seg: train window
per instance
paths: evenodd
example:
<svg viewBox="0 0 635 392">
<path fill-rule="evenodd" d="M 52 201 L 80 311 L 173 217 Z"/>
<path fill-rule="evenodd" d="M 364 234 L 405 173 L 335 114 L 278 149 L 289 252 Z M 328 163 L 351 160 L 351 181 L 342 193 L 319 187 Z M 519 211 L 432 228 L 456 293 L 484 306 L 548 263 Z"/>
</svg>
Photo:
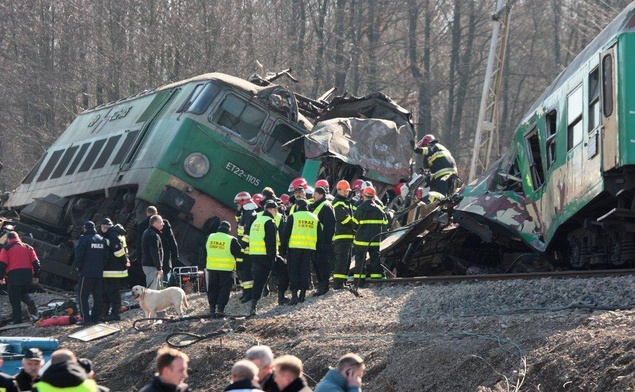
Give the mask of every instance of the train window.
<svg viewBox="0 0 635 392">
<path fill-rule="evenodd" d="M 106 146 L 97 160 L 93 168 L 94 169 L 98 169 L 104 167 L 107 161 L 110 157 L 121 136 L 122 135 L 117 135 L 108 139 Z"/>
<path fill-rule="evenodd" d="M 203 114 L 207 110 L 211 103 L 221 91 L 220 87 L 212 83 L 207 83 L 200 94 L 196 97 L 193 100 L 187 111 L 196 114 Z"/>
<path fill-rule="evenodd" d="M 24 184 L 28 184 L 32 182 L 35 177 L 35 175 L 41 166 L 44 160 L 45 156 L 43 156 L 27 175 L 22 182 Z"/>
<path fill-rule="evenodd" d="M 78 150 L 79 146 L 73 146 L 68 148 L 64 154 L 60 163 L 56 168 L 52 174 L 51 179 L 61 177 L 67 168 L 70 163 L 72 158 L 77 150 Z"/>
<path fill-rule="evenodd" d="M 263 146 L 263 150 L 269 155 L 295 170 L 299 172 L 302 167 L 301 153 L 303 150 L 304 139 L 302 138 L 300 133 L 295 130 L 288 125 L 283 123 L 279 123 L 274 128 L 270 136 L 268 137 Z M 289 143 L 285 145 L 288 141 Z"/>
<path fill-rule="evenodd" d="M 546 141 L 547 163 L 547 169 L 550 169 L 556 159 L 556 143 L 557 121 L 557 110 L 552 110 L 547 113 L 545 117 L 546 123 Z"/>
<path fill-rule="evenodd" d="M 266 113 L 260 110 L 254 106 L 234 95 L 227 95 L 216 113 L 217 123 L 237 133 L 246 140 L 254 142 L 266 117 Z"/>
<path fill-rule="evenodd" d="M 141 130 L 136 130 L 128 133 L 117 154 L 113 160 L 112 165 L 120 164 L 124 159 L 130 150 L 136 138 L 140 131 Z"/>
<path fill-rule="evenodd" d="M 66 173 L 66 175 L 72 174 L 78 166 L 84 156 L 90 145 L 90 143 L 85 143 L 87 144 L 82 145 L 79 152 L 73 161 L 73 162 Z"/>
<path fill-rule="evenodd" d="M 599 69 L 597 68 L 590 73 L 588 82 L 589 86 L 588 93 L 589 111 L 588 132 L 591 132 L 601 125 L 600 112 L 599 98 L 600 94 L 599 81 Z"/>
<path fill-rule="evenodd" d="M 582 116 L 583 110 L 583 92 L 581 86 L 578 86 L 573 92 L 569 94 L 567 101 L 567 151 L 569 151 L 582 142 L 583 138 Z"/>
<path fill-rule="evenodd" d="M 611 116 L 613 112 L 613 64 L 612 55 L 608 54 L 603 58 L 602 63 L 603 89 L 602 93 L 603 99 L 603 115 L 607 117 Z"/>
<path fill-rule="evenodd" d="M 58 150 L 54 152 L 53 152 L 47 162 L 45 166 L 40 175 L 36 181 L 38 182 L 43 181 L 47 179 L 58 162 L 64 151 L 65 150 Z"/>
<path fill-rule="evenodd" d="M 542 186 L 544 182 L 544 173 L 540 151 L 540 147 L 537 129 L 535 126 L 525 137 L 528 155 L 528 160 L 531 176 L 533 189 L 536 190 Z"/>
<path fill-rule="evenodd" d="M 204 85 L 205 84 L 197 84 L 191 94 L 189 95 L 185 101 L 177 111 L 177 113 L 180 113 L 185 111 L 189 109 L 192 103 L 199 95 L 203 89 Z"/>
<path fill-rule="evenodd" d="M 77 173 L 84 172 L 90 169 L 93 163 L 96 159 L 98 155 L 106 141 L 106 139 L 103 139 L 95 141 L 88 154 L 86 158 L 80 167 Z"/>
</svg>

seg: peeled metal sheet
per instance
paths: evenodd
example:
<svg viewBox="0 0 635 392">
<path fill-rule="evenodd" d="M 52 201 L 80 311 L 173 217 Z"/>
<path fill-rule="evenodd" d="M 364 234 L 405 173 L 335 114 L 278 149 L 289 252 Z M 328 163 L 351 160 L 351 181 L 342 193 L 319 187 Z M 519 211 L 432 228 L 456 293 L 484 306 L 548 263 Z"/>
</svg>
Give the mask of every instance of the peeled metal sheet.
<svg viewBox="0 0 635 392">
<path fill-rule="evenodd" d="M 69 337 L 83 341 L 87 342 L 101 338 L 115 333 L 120 331 L 121 329 L 110 325 L 104 324 L 97 324 L 74 333 L 69 335 Z"/>
</svg>

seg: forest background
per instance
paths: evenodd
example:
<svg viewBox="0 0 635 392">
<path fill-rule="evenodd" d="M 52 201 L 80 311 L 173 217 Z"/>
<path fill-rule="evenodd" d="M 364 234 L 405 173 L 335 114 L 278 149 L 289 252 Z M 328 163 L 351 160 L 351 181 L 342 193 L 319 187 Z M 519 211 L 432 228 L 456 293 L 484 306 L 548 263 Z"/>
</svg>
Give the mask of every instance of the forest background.
<svg viewBox="0 0 635 392">
<path fill-rule="evenodd" d="M 3 0 L 0 4 L 0 161 L 5 166 L 0 173 L 0 191 L 12 190 L 79 112 L 83 110 L 171 82 L 210 72 L 222 72 L 245 78 L 252 74 L 291 68 L 299 83 L 281 80 L 295 91 L 314 98 L 335 85 L 339 92 L 358 96 L 380 90 L 413 113 L 418 136 L 432 132 L 453 152 L 463 178 L 468 174 L 492 29 L 491 16 L 495 10 L 496 0 L 62 0 Z M 573 58 L 626 6 L 631 0 L 513 0 L 507 55 L 500 103 L 500 149 L 508 145 L 513 131 L 532 103 Z"/>
</svg>

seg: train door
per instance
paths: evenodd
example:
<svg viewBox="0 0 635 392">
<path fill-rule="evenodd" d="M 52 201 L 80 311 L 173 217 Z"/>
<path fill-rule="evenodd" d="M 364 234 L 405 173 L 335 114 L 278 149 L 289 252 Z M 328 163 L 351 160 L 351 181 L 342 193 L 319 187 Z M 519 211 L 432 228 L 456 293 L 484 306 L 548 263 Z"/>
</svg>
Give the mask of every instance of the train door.
<svg viewBox="0 0 635 392">
<path fill-rule="evenodd" d="M 600 59 L 601 110 L 602 118 L 602 170 L 605 172 L 616 167 L 619 161 L 618 131 L 617 122 L 617 112 L 616 108 L 617 98 L 616 79 L 617 75 L 616 68 L 615 49 L 615 45 L 602 53 Z"/>
</svg>

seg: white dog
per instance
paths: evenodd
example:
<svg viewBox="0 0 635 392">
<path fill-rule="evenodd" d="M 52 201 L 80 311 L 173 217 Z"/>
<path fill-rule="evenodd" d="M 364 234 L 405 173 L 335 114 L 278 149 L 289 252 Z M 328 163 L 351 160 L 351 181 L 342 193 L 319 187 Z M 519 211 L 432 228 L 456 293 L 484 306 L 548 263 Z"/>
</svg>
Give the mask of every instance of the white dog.
<svg viewBox="0 0 635 392">
<path fill-rule="evenodd" d="M 182 313 L 181 305 L 188 309 L 188 305 L 185 292 L 180 287 L 170 287 L 163 290 L 157 290 L 149 289 L 139 285 L 134 285 L 131 291 L 133 296 L 139 303 L 141 308 L 144 312 L 146 318 L 155 318 L 158 311 L 162 311 L 171 307 L 175 310 L 179 318 L 182 317 L 183 311 Z"/>
</svg>

